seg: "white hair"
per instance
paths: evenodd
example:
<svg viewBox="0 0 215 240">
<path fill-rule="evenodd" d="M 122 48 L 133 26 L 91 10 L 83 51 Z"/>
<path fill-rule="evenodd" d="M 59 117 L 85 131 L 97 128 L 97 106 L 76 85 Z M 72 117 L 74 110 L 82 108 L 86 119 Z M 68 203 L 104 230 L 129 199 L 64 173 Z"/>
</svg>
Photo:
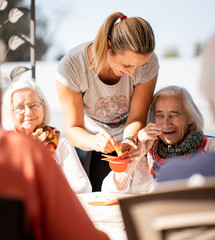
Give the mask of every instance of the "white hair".
<svg viewBox="0 0 215 240">
<path fill-rule="evenodd" d="M 33 90 L 38 96 L 43 104 L 44 112 L 44 123 L 48 124 L 50 120 L 50 109 L 47 101 L 42 91 L 37 85 L 36 83 L 31 80 L 22 79 L 15 82 L 12 82 L 6 90 L 4 91 L 2 99 L 2 127 L 6 130 L 14 130 L 14 124 L 12 116 L 12 112 L 11 110 L 13 106 L 12 105 L 12 97 L 15 92 L 20 90 L 27 89 Z"/>
<path fill-rule="evenodd" d="M 202 65 L 200 81 L 200 86 L 201 92 L 204 96 L 206 99 L 210 99 L 214 101 L 215 103 L 215 93 L 214 95 L 215 87 L 215 33 L 213 36 L 209 38 L 209 39 L 206 43 L 203 49 L 202 58 Z"/>
<path fill-rule="evenodd" d="M 182 102 L 187 115 L 195 125 L 196 126 L 196 130 L 199 131 L 203 129 L 204 123 L 203 117 L 198 108 L 194 102 L 190 94 L 185 88 L 173 85 L 171 86 L 165 87 L 159 90 L 153 97 L 149 111 L 148 122 L 154 122 L 155 120 L 155 103 L 159 96 L 175 96 L 179 98 Z"/>
</svg>

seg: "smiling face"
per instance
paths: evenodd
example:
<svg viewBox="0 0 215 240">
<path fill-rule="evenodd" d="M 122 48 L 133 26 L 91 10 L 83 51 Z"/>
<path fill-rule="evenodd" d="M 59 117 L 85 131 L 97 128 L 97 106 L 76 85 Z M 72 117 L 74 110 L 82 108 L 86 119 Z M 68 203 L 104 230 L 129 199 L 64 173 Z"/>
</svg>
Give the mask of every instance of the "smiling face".
<svg viewBox="0 0 215 240">
<path fill-rule="evenodd" d="M 146 64 L 150 57 L 152 53 L 144 54 L 138 54 L 134 52 L 130 51 L 125 51 L 121 54 L 112 54 L 111 49 L 108 50 L 107 61 L 110 66 L 110 67 L 116 76 L 124 76 L 122 75 L 127 74 L 132 77 L 136 74 L 135 73 L 136 69 Z"/>
<path fill-rule="evenodd" d="M 175 145 L 181 143 L 184 139 L 187 134 L 189 126 L 192 122 L 187 115 L 185 111 L 184 107 L 182 103 L 182 98 L 179 96 L 159 96 L 156 101 L 155 106 L 155 123 L 159 125 L 162 129 L 162 133 L 159 137 L 165 144 L 170 145 Z"/>
<path fill-rule="evenodd" d="M 15 92 L 12 96 L 12 108 L 15 110 L 12 113 L 13 120 L 15 127 L 16 130 L 23 131 L 28 134 L 32 134 L 32 133 L 42 122 L 44 118 L 44 110 L 43 105 L 38 103 L 41 103 L 41 99 L 39 97 L 36 92 L 30 89 L 22 89 L 24 90 L 19 90 Z M 19 113 L 14 109 L 19 109 L 23 108 L 24 106 L 25 108 L 23 113 Z M 33 109 L 28 108 L 29 104 L 32 108 Z M 36 106 L 35 108 L 35 104 L 39 106 L 38 107 Z"/>
</svg>

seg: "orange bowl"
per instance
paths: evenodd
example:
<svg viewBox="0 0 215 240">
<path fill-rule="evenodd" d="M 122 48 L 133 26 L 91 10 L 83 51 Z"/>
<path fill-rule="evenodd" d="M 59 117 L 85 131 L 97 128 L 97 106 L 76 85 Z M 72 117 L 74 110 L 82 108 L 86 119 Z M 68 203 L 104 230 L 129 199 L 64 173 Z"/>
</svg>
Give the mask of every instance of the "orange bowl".
<svg viewBox="0 0 215 240">
<path fill-rule="evenodd" d="M 128 165 L 128 162 L 118 163 L 113 161 L 109 161 L 109 165 L 110 167 L 113 171 L 118 173 L 123 172 L 127 169 Z"/>
</svg>

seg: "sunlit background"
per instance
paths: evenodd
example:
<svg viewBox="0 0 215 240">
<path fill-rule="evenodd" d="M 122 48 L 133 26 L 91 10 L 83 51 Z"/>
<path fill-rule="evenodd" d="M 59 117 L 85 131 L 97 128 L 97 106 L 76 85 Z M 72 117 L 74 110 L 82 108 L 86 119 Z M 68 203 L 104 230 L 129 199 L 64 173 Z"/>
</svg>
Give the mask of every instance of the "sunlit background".
<svg viewBox="0 0 215 240">
<path fill-rule="evenodd" d="M 36 0 L 38 14 L 44 15 L 47 18 L 49 27 L 45 37 L 51 41 L 52 45 L 46 56 L 49 60 L 67 51 L 71 48 L 83 42 L 94 39 L 97 31 L 107 16 L 114 12 L 120 11 L 129 17 L 132 16 L 140 16 L 150 22 L 154 30 L 156 38 L 156 52 L 161 58 L 169 50 L 175 50 L 180 56 L 187 57 L 191 57 L 195 55 L 196 47 L 199 44 L 203 44 L 208 37 L 215 31 L 215 0 L 137 0 L 111 0 L 107 1 L 99 0 L 77 0 L 79 1 L 69 0 L 54 1 L 52 0 Z"/>
<path fill-rule="evenodd" d="M 46 52 L 39 61 L 36 62 L 36 80 L 46 94 L 52 110 L 52 124 L 59 128 L 65 134 L 64 124 L 60 104 L 57 96 L 55 84 L 55 74 L 58 61 L 68 50 L 84 42 L 89 41 L 94 39 L 99 28 L 103 22 L 111 13 L 120 11 L 129 17 L 134 16 L 139 16 L 147 20 L 151 25 L 154 31 L 156 39 L 156 47 L 155 51 L 159 57 L 160 65 L 159 77 L 156 89 L 172 84 L 179 85 L 186 87 L 191 94 L 204 117 L 205 121 L 205 132 L 211 135 L 215 135 L 215 124 L 211 118 L 210 111 L 207 101 L 203 97 L 199 89 L 199 80 L 201 72 L 201 49 L 206 41 L 215 31 L 215 0 L 146 0 L 113 0 L 106 1 L 100 0 L 62 0 L 58 1 L 52 0 L 35 0 L 36 10 L 36 18 L 37 22 L 45 26 L 41 28 L 36 25 L 36 35 L 40 34 L 43 40 L 47 43 L 48 47 Z M 16 62 L 9 62 L 5 61 L 1 67 L 2 74 L 7 77 L 12 69 L 20 63 Z M 23 5 L 29 6 L 30 0 L 22 0 Z M 42 51 L 38 46 L 37 51 Z"/>
</svg>

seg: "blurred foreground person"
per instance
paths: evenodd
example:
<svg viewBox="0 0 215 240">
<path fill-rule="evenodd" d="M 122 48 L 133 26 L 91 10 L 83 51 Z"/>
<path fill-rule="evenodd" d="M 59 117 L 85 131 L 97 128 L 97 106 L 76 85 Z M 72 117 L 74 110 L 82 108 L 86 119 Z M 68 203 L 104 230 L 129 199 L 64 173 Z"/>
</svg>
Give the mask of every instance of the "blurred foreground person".
<svg viewBox="0 0 215 240">
<path fill-rule="evenodd" d="M 215 176 L 215 151 L 211 151 L 213 152 L 203 153 L 199 155 L 195 155 L 187 161 L 182 161 L 179 159 L 177 159 L 167 162 L 159 172 L 158 181 L 168 181 L 172 180 L 185 179 L 190 177 L 194 174 L 199 174 L 206 177 Z M 215 89 L 215 35 L 213 35 L 208 41 L 205 46 L 203 50 L 202 61 L 202 71 L 200 80 L 200 88 L 203 94 L 208 101 L 210 105 L 214 120 L 215 122 L 215 93 L 214 95 Z"/>
<path fill-rule="evenodd" d="M 10 197 L 22 200 L 25 204 L 28 236 L 33 236 L 33 239 L 40 240 L 44 239 L 49 240 L 75 239 L 76 240 L 107 240 L 108 238 L 106 234 L 96 229 L 68 184 L 65 177 L 52 157 L 48 149 L 37 140 L 35 140 L 23 133 L 11 132 L 5 132 L 0 129 L 0 193 L 1 197 Z"/>
</svg>

